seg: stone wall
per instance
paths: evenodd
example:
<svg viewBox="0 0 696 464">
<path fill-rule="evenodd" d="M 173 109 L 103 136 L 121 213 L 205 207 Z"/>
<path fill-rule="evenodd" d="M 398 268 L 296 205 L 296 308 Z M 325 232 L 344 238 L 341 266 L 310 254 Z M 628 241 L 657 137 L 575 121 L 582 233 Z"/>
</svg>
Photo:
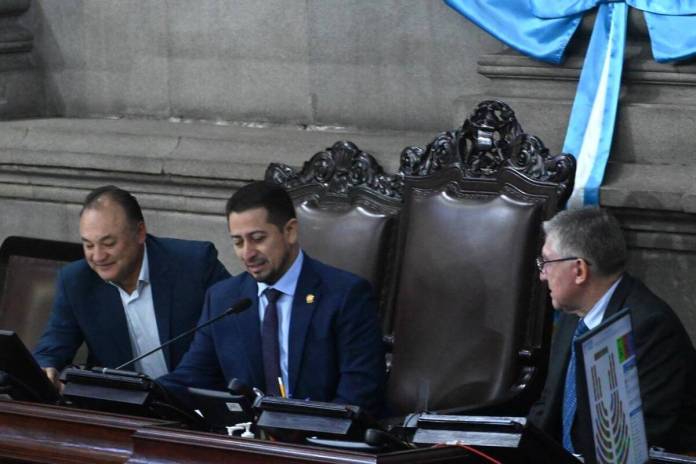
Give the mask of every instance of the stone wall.
<svg viewBox="0 0 696 464">
<path fill-rule="evenodd" d="M 249 127 L 234 125 L 220 126 L 202 122 L 176 123 L 154 120 L 54 118 L 10 121 L 0 124 L 0 217 L 0 236 L 21 235 L 60 240 L 79 241 L 77 226 L 79 206 L 87 192 L 98 185 L 116 184 L 134 193 L 141 203 L 150 231 L 160 235 L 211 240 L 217 245 L 232 273 L 240 270 L 232 255 L 223 212 L 226 199 L 243 183 L 263 178 L 266 166 L 271 162 L 279 160 L 298 167 L 313 154 L 341 139 L 352 140 L 365 150 L 379 154 L 384 167 L 392 172 L 398 168 L 399 147 L 426 142 L 433 135 L 422 132 L 369 132 L 350 130 L 301 130 L 287 126 Z"/>
<path fill-rule="evenodd" d="M 36 65 L 32 54 L 34 37 L 32 31 L 21 24 L 21 19 L 26 13 L 30 6 L 30 0 L 0 0 L 0 120 L 12 118 L 36 116 L 41 114 L 45 107 L 42 75 Z"/>
<path fill-rule="evenodd" d="M 179 0 L 0 0 L 16 9 L 15 22 L 33 35 L 33 51 L 25 54 L 42 78 L 37 90 L 46 98 L 32 104 L 37 119 L 0 123 L 0 214 L 7 219 L 0 224 L 0 238 L 16 234 L 77 241 L 77 216 L 80 201 L 91 187 L 112 182 L 132 190 L 142 202 L 151 232 L 165 235 L 214 240 L 232 271 L 240 269 L 232 258 L 221 212 L 226 198 L 243 182 L 261 178 L 268 162 L 279 161 L 297 165 L 339 139 L 348 139 L 379 158 L 387 169 L 396 170 L 400 150 L 406 145 L 426 143 L 436 132 L 452 125 L 453 103 L 463 90 L 476 93 L 487 79 L 475 71 L 479 50 L 500 50 L 499 43 L 469 24 L 439 1 L 391 0 L 377 3 L 358 0 L 201 0 L 194 2 Z M 5 113 L 5 119 L 17 119 L 28 115 L 18 111 Z"/>
<path fill-rule="evenodd" d="M 0 239 L 13 234 L 77 241 L 77 213 L 82 196 L 94 186 L 112 182 L 132 190 L 141 199 L 151 231 L 163 235 L 214 240 L 233 273 L 239 269 L 231 254 L 221 212 L 225 200 L 241 183 L 260 178 L 269 161 L 297 164 L 339 139 L 348 139 L 376 157 L 388 170 L 395 171 L 400 150 L 407 145 L 428 143 L 436 132 L 458 126 L 479 100 L 498 97 L 511 105 L 526 131 L 539 136 L 553 153 L 560 151 L 580 69 L 595 17 L 587 15 L 561 67 L 530 60 L 503 46 L 438 0 L 234 0 L 0 0 L 0 105 L 0 141 Z M 694 63 L 658 64 L 652 60 L 646 28 L 640 13 L 632 9 L 615 143 L 601 194 L 601 204 L 613 210 L 622 221 L 631 249 L 630 268 L 675 307 L 696 340 L 696 286 L 692 284 L 696 271 L 696 165 L 689 150 L 696 112 Z"/>
<path fill-rule="evenodd" d="M 387 0 L 376 2 L 361 0 L 144 0 L 34 0 L 25 21 L 34 32 L 38 58 L 44 70 L 51 114 L 69 117 L 116 117 L 175 118 L 232 121 L 265 121 L 283 124 L 347 126 L 369 129 L 416 130 L 440 130 L 451 123 L 453 101 L 467 89 L 474 94 L 487 79 L 476 72 L 476 60 L 481 50 L 492 51 L 501 48 L 498 43 L 437 0 Z"/>
</svg>

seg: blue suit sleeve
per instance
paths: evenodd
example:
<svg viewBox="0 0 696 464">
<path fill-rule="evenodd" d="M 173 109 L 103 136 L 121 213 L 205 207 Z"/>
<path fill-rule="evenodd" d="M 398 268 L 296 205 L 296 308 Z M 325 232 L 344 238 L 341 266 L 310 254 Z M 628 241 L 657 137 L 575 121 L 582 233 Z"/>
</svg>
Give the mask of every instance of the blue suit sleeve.
<svg viewBox="0 0 696 464">
<path fill-rule="evenodd" d="M 378 413 L 382 403 L 385 380 L 385 359 L 376 301 L 370 284 L 362 280 L 347 291 L 342 309 L 337 320 L 337 350 L 340 370 L 335 402 L 360 405 L 372 413 Z"/>
<path fill-rule="evenodd" d="M 54 302 L 51 314 L 46 328 L 34 352 L 34 356 L 41 367 L 53 367 L 60 370 L 72 361 L 74 356 L 84 339 L 82 331 L 74 315 L 73 309 L 65 288 L 64 272 L 60 270 L 56 283 Z"/>
</svg>

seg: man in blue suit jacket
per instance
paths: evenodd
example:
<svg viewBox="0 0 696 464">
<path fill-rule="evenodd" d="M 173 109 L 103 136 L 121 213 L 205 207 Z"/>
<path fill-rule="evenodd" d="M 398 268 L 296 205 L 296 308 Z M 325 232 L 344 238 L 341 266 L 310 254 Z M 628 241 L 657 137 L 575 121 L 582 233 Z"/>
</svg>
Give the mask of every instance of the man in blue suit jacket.
<svg viewBox="0 0 696 464">
<path fill-rule="evenodd" d="M 580 394 L 586 381 L 584 368 L 572 348 L 578 330 L 591 330 L 625 308 L 630 312 L 642 409 L 648 444 L 680 452 L 696 450 L 696 352 L 683 325 L 669 305 L 649 290 L 642 282 L 625 272 L 625 265 L 628 257 L 626 244 L 619 222 L 605 210 L 597 208 L 565 210 L 543 224 L 546 237 L 538 263 L 541 279 L 547 283 L 553 306 L 561 312 L 552 344 L 547 378 L 541 397 L 530 409 L 529 420 L 542 430 L 558 440 L 568 451 L 585 455 L 587 462 L 594 462 L 595 446 L 591 411 L 592 407 L 587 394 Z"/>
<path fill-rule="evenodd" d="M 95 189 L 87 196 L 80 217 L 80 231 L 86 258 L 68 265 L 59 272 L 53 309 L 46 329 L 33 355 L 55 383 L 58 371 L 71 362 L 79 346 L 85 341 L 89 350 L 88 365 L 115 367 L 195 326 L 199 316 L 205 292 L 210 285 L 230 276 L 217 258 L 217 252 L 212 243 L 159 238 L 147 234 L 141 210 L 136 200 L 130 193 L 111 185 Z M 191 338 L 173 343 L 155 356 L 146 358 L 131 369 L 142 371 L 156 377 L 175 368 L 190 344 Z"/>
<path fill-rule="evenodd" d="M 185 399 L 184 386 L 191 386 L 223 390 L 231 379 L 236 378 L 249 386 L 260 388 L 268 394 L 286 394 L 294 398 L 355 404 L 374 412 L 381 406 L 385 374 L 384 357 L 374 295 L 368 282 L 350 273 L 329 266 L 312 259 L 301 251 L 298 240 L 298 225 L 291 199 L 282 188 L 262 181 L 247 185 L 236 192 L 227 203 L 228 224 L 235 252 L 248 271 L 214 285 L 206 295 L 201 322 L 217 316 L 241 299 L 248 298 L 254 303 L 248 310 L 229 316 L 199 331 L 186 355 L 175 371 L 159 380 L 164 386 Z M 279 296 L 274 304 L 268 299 L 272 291 Z M 276 325 L 269 330 L 270 320 Z"/>
</svg>

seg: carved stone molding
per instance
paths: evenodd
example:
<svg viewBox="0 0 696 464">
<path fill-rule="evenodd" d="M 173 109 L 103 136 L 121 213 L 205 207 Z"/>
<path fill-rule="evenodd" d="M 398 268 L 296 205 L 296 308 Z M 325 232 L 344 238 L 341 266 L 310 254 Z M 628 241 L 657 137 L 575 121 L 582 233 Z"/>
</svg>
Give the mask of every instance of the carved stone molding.
<svg viewBox="0 0 696 464">
<path fill-rule="evenodd" d="M 15 53 L 24 53 L 32 50 L 33 44 L 33 33 L 21 25 L 17 23 L 17 17 L 27 11 L 30 5 L 30 0 L 0 0 L 0 54 Z"/>
<path fill-rule="evenodd" d="M 0 0 L 0 15 L 18 15 L 23 13 L 29 9 L 32 0 Z"/>
<path fill-rule="evenodd" d="M 268 167 L 265 176 L 266 180 L 279 184 L 288 189 L 298 188 L 310 184 L 322 185 L 328 193 L 337 194 L 344 194 L 353 188 L 359 187 L 379 195 L 401 200 L 403 184 L 401 177 L 397 175 L 389 175 L 384 173 L 383 169 L 373 156 L 361 150 L 353 143 L 349 141 L 337 141 L 332 147 L 317 153 L 298 170 L 285 164 L 273 163 Z"/>
<path fill-rule="evenodd" d="M 480 103 L 459 129 L 440 133 L 433 141 L 424 148 L 413 146 L 405 148 L 401 154 L 400 173 L 407 176 L 424 176 L 451 166 L 457 167 L 463 171 L 466 177 L 483 178 L 495 177 L 503 169 L 513 170 L 535 181 L 556 182 L 569 182 L 574 171 L 575 161 L 572 156 L 563 154 L 551 156 L 541 140 L 534 136 L 524 133 L 511 108 L 502 101 L 488 100 Z"/>
</svg>

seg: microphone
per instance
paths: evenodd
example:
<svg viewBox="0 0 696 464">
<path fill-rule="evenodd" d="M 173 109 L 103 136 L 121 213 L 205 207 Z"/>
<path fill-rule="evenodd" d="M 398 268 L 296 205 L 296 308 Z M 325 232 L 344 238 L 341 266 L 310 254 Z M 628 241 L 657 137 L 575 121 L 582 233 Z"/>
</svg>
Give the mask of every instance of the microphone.
<svg viewBox="0 0 696 464">
<path fill-rule="evenodd" d="M 256 397 L 255 393 L 252 388 L 245 384 L 236 377 L 231 379 L 227 387 L 228 390 L 231 394 L 244 396 L 250 399 L 254 399 Z"/>
<path fill-rule="evenodd" d="M 250 298 L 245 298 L 240 300 L 222 313 L 215 317 L 191 329 L 186 331 L 144 354 L 140 355 L 133 359 L 115 368 L 115 370 L 119 370 L 136 362 L 162 349 L 176 341 L 229 315 L 241 313 L 247 309 L 253 304 Z"/>
</svg>

